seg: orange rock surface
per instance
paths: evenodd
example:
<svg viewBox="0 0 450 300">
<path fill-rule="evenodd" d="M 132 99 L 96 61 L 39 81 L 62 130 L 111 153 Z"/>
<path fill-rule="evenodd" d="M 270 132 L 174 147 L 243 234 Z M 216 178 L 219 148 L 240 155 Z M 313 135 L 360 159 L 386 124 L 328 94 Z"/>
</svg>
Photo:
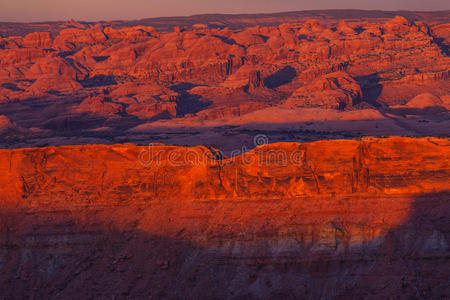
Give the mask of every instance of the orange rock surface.
<svg viewBox="0 0 450 300">
<path fill-rule="evenodd" d="M 449 205 L 450 143 L 448 139 L 369 138 L 359 141 L 352 140 L 322 141 L 308 144 L 284 143 L 265 145 L 233 158 L 222 158 L 214 148 L 194 147 L 114 145 L 67 146 L 9 150 L 0 150 L 0 239 L 2 243 L 0 254 L 0 297 L 5 298 L 26 298 L 35 295 L 53 298 L 117 297 L 196 298 L 327 297 L 415 297 L 438 298 L 448 293 Z"/>
<path fill-rule="evenodd" d="M 325 27 L 317 20 L 266 27 L 251 27 L 238 30 L 201 28 L 197 26 L 192 29 L 178 32 L 157 32 L 154 27 L 138 26 L 129 28 L 115 29 L 98 24 L 89 28 L 70 28 L 62 30 L 53 40 L 48 32 L 37 32 L 21 37 L 7 37 L 2 39 L 0 62 L 1 67 L 16 68 L 24 75 L 8 75 L 3 80 L 16 80 L 33 79 L 39 74 L 50 76 L 66 75 L 81 82 L 87 78 L 95 79 L 101 76 L 112 76 L 117 81 L 125 82 L 134 81 L 187 82 L 217 86 L 242 68 L 255 68 L 261 79 L 250 78 L 251 85 L 264 79 L 281 82 L 268 87 L 275 88 L 282 86 L 291 93 L 296 89 L 325 74 L 337 71 L 347 71 L 352 76 L 366 76 L 376 72 L 380 75 L 379 81 L 388 84 L 399 82 L 407 86 L 410 82 L 442 81 L 448 79 L 449 60 L 438 39 L 442 34 L 442 24 L 436 26 L 436 37 L 432 26 L 422 22 L 410 22 L 401 16 L 384 23 L 353 24 L 342 20 L 336 27 Z M 299 76 L 291 79 L 281 72 L 287 65 Z M 96 81 L 96 85 L 109 84 Z M 387 103 L 394 100 L 387 96 Z"/>
<path fill-rule="evenodd" d="M 144 144 L 160 140 L 167 143 L 183 145 L 208 144 L 229 152 L 237 144 L 251 146 L 251 135 L 256 123 L 265 125 L 256 129 L 271 137 L 270 141 L 306 141 L 364 136 L 407 135 L 448 135 L 450 120 L 445 97 L 450 94 L 447 19 L 429 23 L 425 14 L 411 18 L 400 16 L 391 18 L 379 17 L 360 21 L 353 18 L 321 19 L 313 12 L 310 18 L 270 20 L 272 25 L 256 21 L 237 27 L 225 27 L 220 23 L 193 22 L 194 26 L 171 26 L 166 31 L 138 22 L 132 26 L 104 23 L 91 24 L 70 20 L 55 26 L 55 30 L 34 32 L 23 35 L 6 35 L 0 39 L 0 113 L 25 130 L 13 142 L 0 135 L 0 147 L 30 147 L 34 146 L 97 143 L 111 144 L 125 142 Z M 410 101 L 423 94 L 430 94 L 436 104 L 432 109 L 425 107 L 410 107 L 418 100 Z M 234 22 L 249 22 L 240 16 Z M 230 126 L 240 126 L 230 133 Z M 358 125 L 353 126 L 349 119 L 357 121 Z M 282 116 L 270 113 L 283 112 Z M 305 109 L 316 109 L 309 113 Z"/>
<path fill-rule="evenodd" d="M 300 88 L 293 93 L 285 102 L 285 104 L 303 107 L 319 107 L 335 109 L 343 109 L 357 104 L 361 101 L 362 95 L 361 88 L 357 82 L 347 74 L 344 72 L 337 72 L 328 74 L 321 78 L 315 81 L 311 85 Z"/>
<path fill-rule="evenodd" d="M 127 21 L 24 23 L 0 23 L 0 299 L 426 299 L 448 299 L 450 271 L 450 139 L 450 103 L 449 12 L 327 10 L 253 15 L 207 15 Z"/>
</svg>

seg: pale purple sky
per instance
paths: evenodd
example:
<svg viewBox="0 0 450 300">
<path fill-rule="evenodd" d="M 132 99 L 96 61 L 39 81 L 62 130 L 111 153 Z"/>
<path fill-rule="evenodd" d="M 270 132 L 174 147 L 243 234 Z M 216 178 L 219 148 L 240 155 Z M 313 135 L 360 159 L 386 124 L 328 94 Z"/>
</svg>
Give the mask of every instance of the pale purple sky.
<svg viewBox="0 0 450 300">
<path fill-rule="evenodd" d="M 89 21 L 127 19 L 134 19 L 164 16 L 181 16 L 208 13 L 249 13 L 276 12 L 317 9 L 369 9 L 392 10 L 441 10 L 450 9 L 450 0 L 0 0 L 0 21 L 40 21 L 63 20 L 71 18 Z"/>
</svg>

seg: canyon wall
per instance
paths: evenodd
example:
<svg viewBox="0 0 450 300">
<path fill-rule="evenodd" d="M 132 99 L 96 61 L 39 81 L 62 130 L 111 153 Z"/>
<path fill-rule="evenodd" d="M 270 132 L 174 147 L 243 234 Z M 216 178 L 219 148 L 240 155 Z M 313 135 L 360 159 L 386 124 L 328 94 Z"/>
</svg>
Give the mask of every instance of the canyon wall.
<svg viewBox="0 0 450 300">
<path fill-rule="evenodd" d="M 172 299 L 194 298 L 247 299 L 378 298 L 382 297 L 415 298 L 438 298 L 448 296 L 450 226 L 449 219 L 449 139 L 369 138 L 360 140 L 321 141 L 308 144 L 284 143 L 265 145 L 228 159 L 211 147 L 137 146 L 129 144 L 108 146 L 96 145 L 0 150 L 0 297 L 10 299 L 37 298 Z"/>
</svg>

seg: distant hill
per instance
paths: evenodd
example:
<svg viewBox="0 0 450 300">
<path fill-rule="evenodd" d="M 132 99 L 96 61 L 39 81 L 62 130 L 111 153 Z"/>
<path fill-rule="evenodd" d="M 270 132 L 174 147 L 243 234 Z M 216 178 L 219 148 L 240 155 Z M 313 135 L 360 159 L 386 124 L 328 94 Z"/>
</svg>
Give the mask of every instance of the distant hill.
<svg viewBox="0 0 450 300">
<path fill-rule="evenodd" d="M 276 25 L 289 22 L 301 22 L 312 18 L 319 19 L 324 24 L 328 23 L 332 24 L 343 19 L 350 20 L 380 21 L 384 21 L 398 15 L 402 16 L 411 21 L 418 20 L 422 20 L 427 22 L 450 23 L 450 10 L 427 12 L 405 11 L 356 10 L 349 9 L 347 10 L 316 10 L 260 14 L 207 14 L 187 16 L 148 18 L 137 20 L 123 20 L 91 22 L 77 22 L 78 24 L 89 25 L 102 24 L 116 28 L 126 27 L 139 25 L 150 26 L 154 26 L 157 30 L 162 31 L 172 30 L 174 26 L 185 27 L 189 27 L 196 24 L 207 24 L 211 27 L 228 27 L 232 29 L 237 29 L 252 26 L 263 26 Z M 41 31 L 47 31 L 55 34 L 64 28 L 73 27 L 73 20 L 67 21 L 28 23 L 0 22 L 0 36 L 22 36 L 32 32 Z"/>
</svg>

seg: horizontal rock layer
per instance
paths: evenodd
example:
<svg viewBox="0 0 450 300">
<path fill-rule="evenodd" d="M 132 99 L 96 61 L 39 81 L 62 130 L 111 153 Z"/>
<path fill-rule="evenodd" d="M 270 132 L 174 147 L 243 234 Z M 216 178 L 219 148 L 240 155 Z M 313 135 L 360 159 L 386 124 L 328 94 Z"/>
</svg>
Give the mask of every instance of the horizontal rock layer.
<svg viewBox="0 0 450 300">
<path fill-rule="evenodd" d="M 440 297 L 448 294 L 449 230 L 449 140 L 433 138 L 414 139 L 404 138 L 373 139 L 324 141 L 307 144 L 289 143 L 265 145 L 233 158 L 225 158 L 212 147 L 176 147 L 160 145 L 141 147 L 132 145 L 51 147 L 0 151 L 0 242 L 0 295 L 5 298 L 22 298 L 37 295 L 47 298 L 84 298 L 89 297 L 114 298 L 249 298 L 420 297 Z"/>
</svg>

